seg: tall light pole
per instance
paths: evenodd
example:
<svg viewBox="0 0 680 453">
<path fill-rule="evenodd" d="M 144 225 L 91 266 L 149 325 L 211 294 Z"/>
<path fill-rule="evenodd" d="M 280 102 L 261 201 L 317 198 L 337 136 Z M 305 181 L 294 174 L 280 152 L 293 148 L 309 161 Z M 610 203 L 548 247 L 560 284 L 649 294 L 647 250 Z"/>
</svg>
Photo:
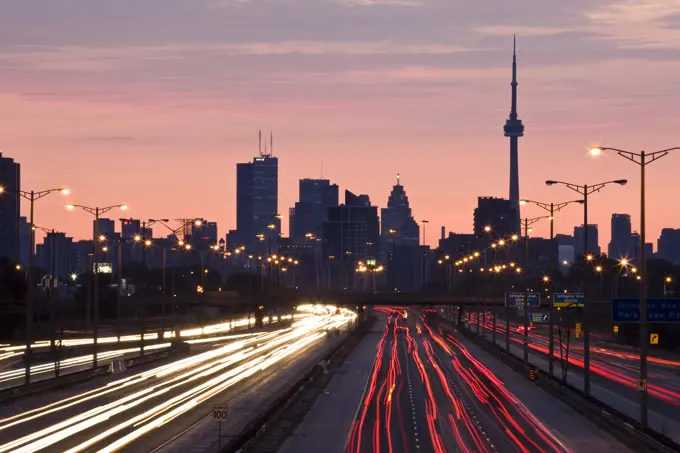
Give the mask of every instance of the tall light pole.
<svg viewBox="0 0 680 453">
<path fill-rule="evenodd" d="M 94 293 L 93 297 L 94 309 L 93 336 L 93 369 L 97 367 L 98 339 L 99 305 L 98 283 L 99 267 L 98 257 L 99 255 L 99 248 L 98 241 L 100 240 L 99 225 L 99 220 L 100 216 L 116 208 L 123 210 L 127 210 L 127 205 L 122 204 L 109 206 L 104 208 L 96 207 L 90 207 L 74 204 L 70 204 L 66 206 L 68 210 L 80 209 L 94 216 L 95 217 L 93 237 L 93 243 L 94 247 L 93 256 L 93 267 L 92 271 L 94 280 L 93 289 Z"/>
<path fill-rule="evenodd" d="M 648 424 L 648 395 L 646 382 L 647 377 L 648 332 L 646 298 L 646 291 L 647 281 L 645 252 L 646 230 L 645 186 L 646 188 L 645 171 L 647 165 L 669 154 L 669 152 L 679 150 L 680 147 L 674 147 L 649 153 L 642 151 L 638 153 L 607 147 L 595 147 L 590 150 L 592 155 L 598 155 L 605 151 L 612 151 L 640 166 L 641 174 L 640 201 L 640 242 L 639 265 L 642 277 L 640 281 L 640 338 L 640 380 L 645 383 L 640 392 L 640 422 L 644 430 Z"/>
<path fill-rule="evenodd" d="M 528 313 L 529 305 L 529 294 L 527 286 L 528 285 L 529 269 L 529 238 L 530 226 L 538 221 L 550 217 L 548 216 L 541 216 L 529 219 L 530 218 L 521 219 L 521 227 L 523 230 L 525 246 L 524 255 L 524 268 L 526 277 L 524 287 L 525 287 L 524 294 L 524 318 L 523 345 L 524 361 L 525 365 L 529 366 L 529 354 L 528 335 L 529 317 Z"/>
<path fill-rule="evenodd" d="M 623 185 L 627 184 L 627 180 L 621 179 L 619 180 L 614 180 L 592 185 L 580 185 L 559 181 L 550 180 L 546 181 L 546 185 L 551 186 L 557 184 L 563 185 L 583 196 L 584 216 L 583 232 L 584 238 L 584 247 L 583 254 L 584 258 L 588 256 L 588 196 L 603 189 L 606 185 L 615 184 Z M 584 356 L 584 393 L 590 397 L 590 340 L 588 319 L 588 304 L 586 300 L 583 309 Z M 584 267 L 584 294 L 585 292 L 585 269 Z"/>
<path fill-rule="evenodd" d="M 577 203 L 584 204 L 584 200 L 576 200 L 559 203 L 546 203 L 530 200 L 520 200 L 520 205 L 530 204 L 534 204 L 544 210 L 549 212 L 551 249 L 554 250 L 553 244 L 554 238 L 554 213 L 559 211 L 570 204 Z M 553 355 L 554 351 L 554 338 L 553 301 L 551 300 L 549 304 L 549 373 L 551 377 L 554 372 L 554 359 Z M 557 257 L 551 257 L 551 266 L 557 264 Z"/>
<path fill-rule="evenodd" d="M 35 227 L 34 208 L 35 202 L 46 196 L 56 192 L 59 192 L 65 195 L 69 195 L 69 190 L 64 188 L 59 188 L 40 191 L 25 191 L 19 190 L 15 191 L 11 191 L 0 186 L 0 195 L 4 193 L 10 193 L 15 196 L 20 196 L 30 202 L 29 231 L 29 252 L 27 270 L 26 274 L 27 278 L 26 317 L 26 334 L 25 332 L 26 349 L 24 354 L 25 366 L 25 385 L 30 384 L 30 366 L 32 355 L 31 345 L 33 332 L 33 293 L 34 293 L 32 273 L 33 269 L 33 258 L 35 246 Z"/>
</svg>

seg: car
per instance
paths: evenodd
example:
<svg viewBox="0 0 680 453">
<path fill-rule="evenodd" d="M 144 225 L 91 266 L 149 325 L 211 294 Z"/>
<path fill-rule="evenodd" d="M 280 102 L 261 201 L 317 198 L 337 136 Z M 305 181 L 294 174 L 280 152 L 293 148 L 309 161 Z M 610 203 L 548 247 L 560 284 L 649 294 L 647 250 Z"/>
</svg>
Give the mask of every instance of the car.
<svg viewBox="0 0 680 453">
<path fill-rule="evenodd" d="M 518 325 L 517 329 L 516 329 L 518 333 L 524 333 L 524 327 L 526 326 L 521 325 L 519 327 Z M 534 330 L 536 328 L 533 326 L 527 326 L 528 327 L 528 331 Z"/>
</svg>

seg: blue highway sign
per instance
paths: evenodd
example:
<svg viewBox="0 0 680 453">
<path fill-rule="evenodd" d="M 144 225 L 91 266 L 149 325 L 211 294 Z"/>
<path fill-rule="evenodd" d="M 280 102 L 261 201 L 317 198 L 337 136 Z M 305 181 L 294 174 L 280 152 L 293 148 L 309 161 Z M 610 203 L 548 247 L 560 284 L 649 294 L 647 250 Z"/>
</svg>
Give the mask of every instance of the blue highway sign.
<svg viewBox="0 0 680 453">
<path fill-rule="evenodd" d="M 583 293 L 554 293 L 553 296 L 553 306 L 557 308 L 572 307 L 584 307 L 585 298 Z"/>
<path fill-rule="evenodd" d="M 655 299 L 647 299 L 647 321 L 654 323 L 680 323 L 680 299 Z M 612 302 L 612 318 L 614 323 L 636 323 L 640 322 L 639 299 L 614 299 Z"/>
<path fill-rule="evenodd" d="M 547 312 L 529 312 L 529 317 L 532 322 L 548 322 L 549 320 L 549 313 Z"/>
<path fill-rule="evenodd" d="M 506 306 L 513 307 L 518 307 L 521 309 L 524 307 L 525 293 L 507 293 L 506 298 Z M 540 307 L 540 293 L 527 293 L 528 299 L 528 307 Z"/>
</svg>

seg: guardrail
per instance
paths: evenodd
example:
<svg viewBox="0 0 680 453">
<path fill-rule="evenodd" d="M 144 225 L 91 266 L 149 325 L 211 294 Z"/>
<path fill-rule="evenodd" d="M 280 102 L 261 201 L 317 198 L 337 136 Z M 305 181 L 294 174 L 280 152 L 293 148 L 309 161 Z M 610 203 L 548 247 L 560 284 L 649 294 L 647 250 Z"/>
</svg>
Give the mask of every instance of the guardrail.
<svg viewBox="0 0 680 453">
<path fill-rule="evenodd" d="M 634 450 L 655 453 L 668 453 L 680 451 L 680 445 L 669 438 L 650 429 L 643 430 L 638 421 L 591 396 L 587 396 L 582 390 L 572 385 L 563 383 L 558 378 L 531 364 L 527 369 L 523 359 L 479 336 L 461 322 L 459 332 L 469 340 L 501 360 L 505 364 L 514 370 L 528 377 L 531 382 L 569 406 L 573 410 L 596 424 L 603 429 Z M 450 322 L 445 321 L 449 328 L 454 328 Z M 534 379 L 530 379 L 533 373 Z"/>
</svg>

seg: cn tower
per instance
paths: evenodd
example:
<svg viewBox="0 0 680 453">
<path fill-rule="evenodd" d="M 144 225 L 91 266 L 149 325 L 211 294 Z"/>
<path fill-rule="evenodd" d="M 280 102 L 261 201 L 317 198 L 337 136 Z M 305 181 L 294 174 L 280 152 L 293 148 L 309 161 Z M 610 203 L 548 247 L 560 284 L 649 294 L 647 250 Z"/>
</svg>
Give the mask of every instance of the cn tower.
<svg viewBox="0 0 680 453">
<path fill-rule="evenodd" d="M 513 37 L 513 49 L 512 80 L 511 84 L 512 90 L 512 97 L 510 114 L 504 126 L 504 135 L 510 138 L 510 181 L 509 200 L 512 206 L 515 206 L 517 211 L 516 228 L 517 233 L 521 234 L 520 228 L 519 195 L 519 179 L 518 156 L 518 138 L 523 136 L 524 130 L 524 126 L 518 117 L 517 108 L 517 79 L 516 44 L 515 37 Z"/>
</svg>

